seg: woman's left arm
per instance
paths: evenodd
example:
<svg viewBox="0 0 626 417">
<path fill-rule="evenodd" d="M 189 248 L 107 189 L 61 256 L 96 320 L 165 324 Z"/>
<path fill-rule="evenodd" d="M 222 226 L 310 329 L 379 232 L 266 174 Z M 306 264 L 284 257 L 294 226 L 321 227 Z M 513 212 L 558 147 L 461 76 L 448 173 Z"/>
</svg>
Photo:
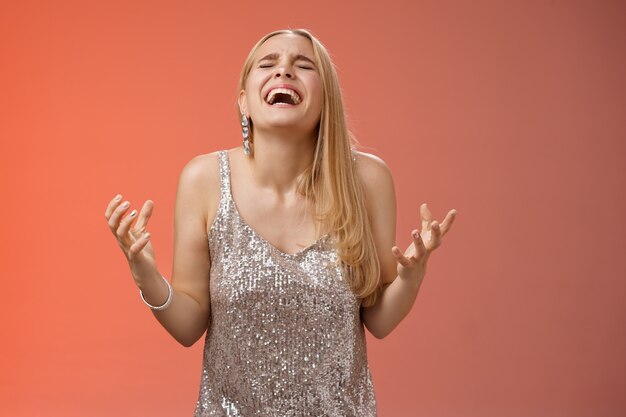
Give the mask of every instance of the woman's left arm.
<svg viewBox="0 0 626 417">
<path fill-rule="evenodd" d="M 449 230 L 456 215 L 456 210 L 450 210 L 441 224 L 433 220 L 432 215 L 426 204 L 420 206 L 421 230 L 413 229 L 412 234 L 412 243 L 403 253 L 395 244 L 396 216 L 396 202 L 392 176 L 384 162 L 378 158 L 367 154 L 359 153 L 357 166 L 361 180 L 365 190 L 366 204 L 370 219 L 375 244 L 380 264 L 382 289 L 374 306 L 363 308 L 362 315 L 364 324 L 375 337 L 384 338 L 398 325 L 411 310 L 426 272 L 427 261 L 432 252 L 441 245 L 442 238 Z"/>
</svg>

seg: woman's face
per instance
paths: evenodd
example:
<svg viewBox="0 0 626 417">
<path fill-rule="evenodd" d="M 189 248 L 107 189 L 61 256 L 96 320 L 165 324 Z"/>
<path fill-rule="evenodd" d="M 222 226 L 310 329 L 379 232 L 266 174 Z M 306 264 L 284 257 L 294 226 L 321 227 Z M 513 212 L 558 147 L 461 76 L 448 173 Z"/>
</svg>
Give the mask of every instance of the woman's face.
<svg viewBox="0 0 626 417">
<path fill-rule="evenodd" d="M 258 48 L 254 56 L 252 66 L 239 100 L 240 109 L 252 119 L 255 131 L 291 128 L 296 133 L 314 133 L 320 120 L 323 102 L 323 89 L 318 67 L 315 61 L 312 44 L 306 37 L 293 34 L 281 34 L 270 38 Z"/>
</svg>

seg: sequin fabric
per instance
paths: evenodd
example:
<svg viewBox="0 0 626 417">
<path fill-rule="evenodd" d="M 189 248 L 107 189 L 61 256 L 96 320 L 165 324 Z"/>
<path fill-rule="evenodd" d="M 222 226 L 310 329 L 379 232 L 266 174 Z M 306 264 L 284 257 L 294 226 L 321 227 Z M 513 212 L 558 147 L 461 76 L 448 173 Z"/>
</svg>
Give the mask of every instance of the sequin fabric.
<svg viewBox="0 0 626 417">
<path fill-rule="evenodd" d="M 211 258 L 210 284 L 211 316 L 205 342 L 202 376 L 195 417 L 216 416 L 250 417 L 255 416 L 348 416 L 363 417 L 376 416 L 376 402 L 367 360 L 364 330 L 360 317 L 360 301 L 356 299 L 345 281 L 332 238 L 327 235 L 298 253 L 288 254 L 277 249 L 255 232 L 240 216 L 231 195 L 228 155 L 226 151 L 220 151 L 221 200 L 216 218 L 209 232 L 209 247 Z"/>
</svg>

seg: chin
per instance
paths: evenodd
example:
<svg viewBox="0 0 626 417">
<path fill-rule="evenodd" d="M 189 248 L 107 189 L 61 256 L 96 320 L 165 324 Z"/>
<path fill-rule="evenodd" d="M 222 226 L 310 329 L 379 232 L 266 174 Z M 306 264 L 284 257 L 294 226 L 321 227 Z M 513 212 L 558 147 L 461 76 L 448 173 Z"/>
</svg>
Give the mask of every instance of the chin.
<svg viewBox="0 0 626 417">
<path fill-rule="evenodd" d="M 271 129 L 272 128 L 296 128 L 300 129 L 310 124 L 309 122 L 296 117 L 277 117 L 275 118 L 269 118 L 266 122 L 266 126 Z"/>
</svg>

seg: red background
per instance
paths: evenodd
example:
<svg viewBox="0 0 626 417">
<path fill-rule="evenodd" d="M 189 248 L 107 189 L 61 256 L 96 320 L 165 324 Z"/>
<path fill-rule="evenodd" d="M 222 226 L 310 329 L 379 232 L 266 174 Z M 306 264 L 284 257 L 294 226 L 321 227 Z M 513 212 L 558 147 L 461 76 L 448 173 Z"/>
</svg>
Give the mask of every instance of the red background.
<svg viewBox="0 0 626 417">
<path fill-rule="evenodd" d="M 119 191 L 137 205 L 149 197 L 157 203 L 151 229 L 161 271 L 171 271 L 173 206 L 178 175 L 183 165 L 195 155 L 238 145 L 240 137 L 234 111 L 237 78 L 245 56 L 258 38 L 275 28 L 306 27 L 318 35 L 335 57 L 353 129 L 365 149 L 385 159 L 395 175 L 399 206 L 398 243 L 406 246 L 421 202 L 429 202 L 438 219 L 451 207 L 459 211 L 457 222 L 432 260 L 414 310 L 392 335 L 381 341 L 370 338 L 368 347 L 381 416 L 626 416 L 626 220 L 626 53 L 626 3 L 619 1 L 381 1 L 377 2 L 179 1 L 3 1 L 0 11 L 0 178 L 2 191 L 0 324 L 3 332 L 0 379 L 0 414 L 6 416 L 192 416 L 200 377 L 202 342 L 187 350 L 175 343 L 141 302 L 122 256 L 102 217 L 107 202 Z"/>
</svg>

